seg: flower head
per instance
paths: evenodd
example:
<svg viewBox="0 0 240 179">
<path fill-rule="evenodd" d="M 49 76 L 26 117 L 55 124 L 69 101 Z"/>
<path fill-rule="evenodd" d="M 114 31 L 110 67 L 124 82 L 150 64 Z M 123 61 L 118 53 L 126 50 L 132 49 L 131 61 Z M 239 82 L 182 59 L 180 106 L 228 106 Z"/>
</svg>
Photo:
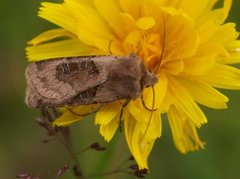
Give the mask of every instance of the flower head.
<svg viewBox="0 0 240 179">
<path fill-rule="evenodd" d="M 240 63 L 240 43 L 237 39 L 238 35 L 234 23 L 224 23 L 230 9 L 232 0 L 225 0 L 222 8 L 213 9 L 217 0 L 198 0 L 194 1 L 186 0 L 103 0 L 65 0 L 62 4 L 48 3 L 43 3 L 39 12 L 39 16 L 61 27 L 41 34 L 29 42 L 27 49 L 27 55 L 30 61 L 38 61 L 44 59 L 59 57 L 95 55 L 127 55 L 134 52 L 141 58 L 148 69 L 155 72 L 158 78 L 158 83 L 154 85 L 155 93 L 149 88 L 144 89 L 143 96 L 146 106 L 151 107 L 153 103 L 156 110 L 153 114 L 144 107 L 140 98 L 130 102 L 124 109 L 123 116 L 125 136 L 130 150 L 141 169 L 148 168 L 147 159 L 156 139 L 160 137 L 162 128 L 161 119 L 161 114 L 166 113 L 171 127 L 174 142 L 179 151 L 183 153 L 205 147 L 199 138 L 196 129 L 208 121 L 198 104 L 217 109 L 224 109 L 228 100 L 226 96 L 219 92 L 216 88 L 231 89 L 240 89 L 240 70 L 229 65 Z M 95 124 L 100 125 L 100 133 L 108 142 L 112 138 L 119 125 L 119 117 L 122 106 L 121 102 L 117 101 L 103 107 L 96 113 Z M 55 125 L 68 125 L 80 119 L 76 114 L 91 111 L 93 106 L 72 107 L 74 113 L 62 108 L 63 115 L 55 121 Z"/>
</svg>

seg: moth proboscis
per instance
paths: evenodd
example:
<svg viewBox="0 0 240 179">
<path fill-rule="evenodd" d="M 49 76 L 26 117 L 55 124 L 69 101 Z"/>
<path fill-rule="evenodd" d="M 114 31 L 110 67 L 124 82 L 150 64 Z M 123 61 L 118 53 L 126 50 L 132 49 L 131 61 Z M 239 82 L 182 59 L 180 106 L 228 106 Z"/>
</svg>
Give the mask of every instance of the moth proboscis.
<svg viewBox="0 0 240 179">
<path fill-rule="evenodd" d="M 70 106 L 68 107 L 75 106 L 93 104 L 102 104 L 124 99 L 131 100 L 138 98 L 142 93 L 144 88 L 154 85 L 158 80 L 157 76 L 153 73 L 149 72 L 141 60 L 135 54 L 131 54 L 128 56 L 112 56 L 114 55 L 102 56 L 76 57 L 67 57 L 45 60 L 31 63 L 27 66 L 25 74 L 27 82 L 27 89 L 25 101 L 28 106 L 34 108 L 51 108 Z"/>
</svg>

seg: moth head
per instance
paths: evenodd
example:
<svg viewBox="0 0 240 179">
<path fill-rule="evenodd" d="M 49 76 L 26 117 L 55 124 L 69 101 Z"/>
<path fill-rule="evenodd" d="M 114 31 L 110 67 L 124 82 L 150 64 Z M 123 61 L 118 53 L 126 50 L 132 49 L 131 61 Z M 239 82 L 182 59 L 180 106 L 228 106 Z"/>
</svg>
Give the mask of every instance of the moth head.
<svg viewBox="0 0 240 179">
<path fill-rule="evenodd" d="M 157 83 L 158 82 L 158 78 L 157 78 L 156 74 L 149 72 L 147 72 L 147 74 L 144 80 L 144 86 L 147 87 L 151 86 Z"/>
</svg>

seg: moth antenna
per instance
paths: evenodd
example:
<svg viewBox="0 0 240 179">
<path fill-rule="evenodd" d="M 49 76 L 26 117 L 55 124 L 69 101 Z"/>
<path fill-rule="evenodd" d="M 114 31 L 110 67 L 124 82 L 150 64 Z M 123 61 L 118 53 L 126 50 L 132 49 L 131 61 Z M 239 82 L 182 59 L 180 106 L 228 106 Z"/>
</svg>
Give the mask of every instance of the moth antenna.
<svg viewBox="0 0 240 179">
<path fill-rule="evenodd" d="M 163 23 L 163 43 L 162 41 L 163 45 L 162 43 L 162 49 L 160 58 L 160 62 L 159 62 L 155 71 L 153 72 L 156 73 L 157 72 L 159 68 L 164 55 L 165 47 L 166 38 L 165 40 L 166 32 L 166 23 L 164 15 L 162 13 Z"/>
<path fill-rule="evenodd" d="M 81 114 L 77 113 L 70 108 L 67 107 L 66 109 L 73 114 L 80 117 L 84 117 L 97 112 L 104 106 L 102 105 L 100 105 L 100 106 L 95 109 L 94 109 L 91 111 L 87 113 L 83 113 Z"/>
<path fill-rule="evenodd" d="M 108 50 L 110 55 L 112 55 L 111 48 L 111 47 L 113 40 L 110 40 L 108 46 Z"/>
<path fill-rule="evenodd" d="M 148 108 L 145 103 L 143 97 L 143 93 L 140 97 L 143 105 L 145 109 L 151 112 L 152 111 L 156 111 L 157 109 L 158 108 L 152 109 Z"/>
<path fill-rule="evenodd" d="M 119 127 L 120 133 L 122 130 L 122 117 L 124 108 L 125 108 L 130 101 L 130 99 L 126 99 L 124 103 L 122 105 L 119 117 Z"/>
<path fill-rule="evenodd" d="M 141 142 L 144 138 L 146 135 L 152 121 L 153 115 L 155 110 L 153 110 L 155 105 L 155 90 L 153 85 L 151 86 L 153 94 L 152 107 L 149 121 L 148 122 L 147 126 L 142 137 L 139 142 Z"/>
</svg>

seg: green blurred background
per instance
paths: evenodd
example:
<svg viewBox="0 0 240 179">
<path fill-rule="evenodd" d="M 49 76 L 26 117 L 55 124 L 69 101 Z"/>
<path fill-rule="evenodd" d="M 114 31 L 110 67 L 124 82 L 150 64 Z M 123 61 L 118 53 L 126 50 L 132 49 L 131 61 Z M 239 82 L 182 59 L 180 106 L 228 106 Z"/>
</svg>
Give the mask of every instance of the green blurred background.
<svg viewBox="0 0 240 179">
<path fill-rule="evenodd" d="M 10 179 L 15 178 L 17 174 L 25 172 L 35 173 L 44 172 L 50 169 L 55 169 L 61 167 L 69 158 L 63 146 L 57 142 L 52 142 L 44 145 L 41 141 L 45 135 L 45 131 L 36 124 L 35 119 L 39 114 L 37 110 L 27 108 L 24 103 L 25 87 L 24 70 L 27 64 L 24 49 L 28 40 L 47 29 L 51 28 L 51 24 L 37 17 L 38 8 L 41 0 L 23 0 L 19 1 L 7 0 L 0 0 L 0 81 L 1 81 L 0 94 L 0 179 Z M 209 121 L 207 125 L 201 128 L 200 133 L 202 140 L 207 142 L 205 150 L 185 155 L 180 154 L 175 148 L 172 141 L 171 134 L 166 119 L 164 119 L 164 129 L 162 138 L 157 141 L 149 161 L 151 172 L 146 178 L 152 179 L 156 178 L 167 179 L 223 179 L 227 178 L 232 179 L 240 179 L 240 92 L 236 91 L 225 91 L 223 92 L 230 97 L 229 110 L 214 110 L 204 109 L 208 117 Z M 94 125 L 93 117 L 79 122 L 71 126 L 76 151 L 79 151 L 90 144 L 96 141 L 108 146 L 109 149 L 104 153 L 89 151 L 78 156 L 84 172 L 89 175 L 103 168 L 110 170 L 119 165 L 122 161 L 130 155 L 126 145 L 123 133 L 118 135 L 115 139 L 119 137 L 119 142 L 113 154 L 108 150 L 112 147 L 105 143 L 98 133 L 98 127 Z M 237 29 L 240 30 L 240 0 L 235 0 L 228 21 L 232 21 L 237 22 Z M 133 178 L 135 177 L 123 174 L 118 174 L 109 178 Z M 70 172 L 61 178 L 74 178 Z M 112 156 L 108 161 L 105 160 L 106 155 Z M 44 178 L 55 178 L 53 175 Z"/>
</svg>

